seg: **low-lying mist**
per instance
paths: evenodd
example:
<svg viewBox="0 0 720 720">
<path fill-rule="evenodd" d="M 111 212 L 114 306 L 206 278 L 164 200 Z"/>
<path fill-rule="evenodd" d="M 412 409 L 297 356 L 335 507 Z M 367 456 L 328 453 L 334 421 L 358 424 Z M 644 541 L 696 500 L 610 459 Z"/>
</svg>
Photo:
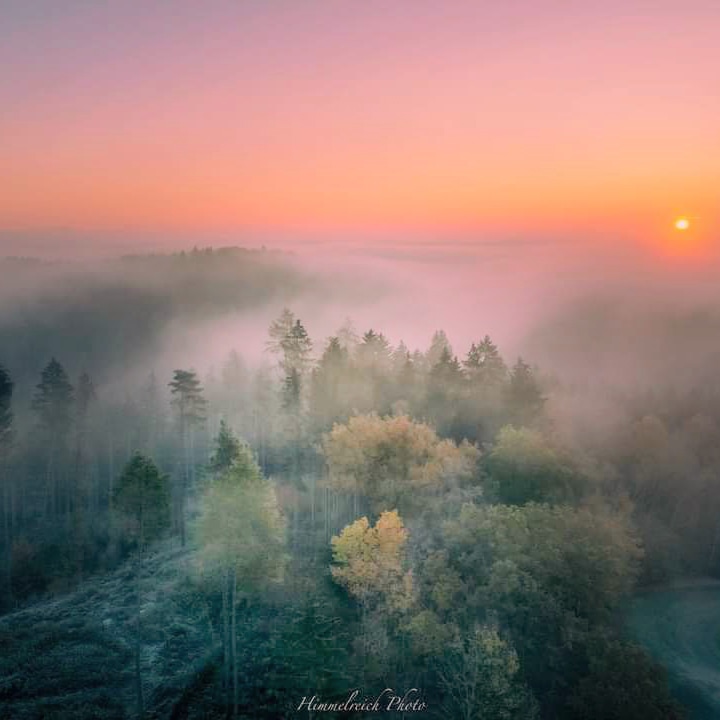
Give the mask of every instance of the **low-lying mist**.
<svg viewBox="0 0 720 720">
<path fill-rule="evenodd" d="M 474 243 L 365 245 L 310 244 L 295 252 L 231 249 L 93 260 L 68 258 L 63 261 L 8 259 L 0 263 L 0 359 L 23 385 L 34 380 L 49 356 L 58 356 L 74 374 L 87 370 L 102 386 L 144 378 L 151 369 L 163 374 L 177 366 L 192 366 L 204 373 L 220 364 L 233 348 L 252 366 L 263 362 L 268 325 L 286 304 L 302 319 L 320 355 L 326 339 L 350 317 L 359 333 L 371 328 L 384 333 L 394 345 L 403 340 L 410 349 L 426 350 L 434 331 L 443 328 L 461 359 L 471 344 L 488 333 L 510 360 L 518 355 L 567 383 L 585 387 L 651 387 L 660 383 L 681 388 L 715 382 L 720 348 L 720 301 L 712 268 L 672 267 L 664 260 L 614 243 L 582 247 L 565 239 L 538 239 L 535 243 L 509 240 Z"/>
</svg>

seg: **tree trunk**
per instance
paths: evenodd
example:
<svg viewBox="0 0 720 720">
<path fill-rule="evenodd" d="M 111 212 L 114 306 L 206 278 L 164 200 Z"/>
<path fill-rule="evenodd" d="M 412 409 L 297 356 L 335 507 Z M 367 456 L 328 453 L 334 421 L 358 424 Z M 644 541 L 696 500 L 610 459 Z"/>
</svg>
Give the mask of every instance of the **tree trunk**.
<svg viewBox="0 0 720 720">
<path fill-rule="evenodd" d="M 0 471 L 2 479 L 3 493 L 3 541 L 5 553 L 6 594 L 8 603 L 12 605 L 12 547 L 13 543 L 12 522 L 12 515 L 13 493 L 11 485 L 12 479 L 6 465 L 0 462 Z"/>
<path fill-rule="evenodd" d="M 223 663 L 222 686 L 226 706 L 230 705 L 230 624 L 229 615 L 230 611 L 229 596 L 229 574 L 227 570 L 223 572 L 222 585 L 222 598 L 223 630 Z"/>
<path fill-rule="evenodd" d="M 137 707 L 137 717 L 141 719 L 144 715 L 144 701 L 142 680 L 141 667 L 141 600 L 140 577 L 140 569 L 141 567 L 140 556 L 139 553 L 136 562 L 136 624 L 135 659 L 135 676 Z"/>
<path fill-rule="evenodd" d="M 231 644 L 232 648 L 233 678 L 233 719 L 236 720 L 238 716 L 238 678 L 237 655 L 237 648 L 236 644 L 237 632 L 237 570 L 233 568 L 231 605 L 232 619 L 232 633 Z"/>
</svg>

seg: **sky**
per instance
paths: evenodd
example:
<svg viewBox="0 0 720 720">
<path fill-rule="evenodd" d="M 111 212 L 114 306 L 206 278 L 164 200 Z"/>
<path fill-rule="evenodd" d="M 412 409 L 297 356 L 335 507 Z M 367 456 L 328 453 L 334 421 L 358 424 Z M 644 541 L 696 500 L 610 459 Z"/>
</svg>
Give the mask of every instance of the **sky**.
<svg viewBox="0 0 720 720">
<path fill-rule="evenodd" d="M 594 247 L 604 243 L 649 247 L 671 256 L 680 243 L 671 223 L 678 215 L 692 218 L 682 242 L 705 247 L 718 236 L 720 218 L 720 4 L 715 0 L 605 0 L 601 2 L 438 0 L 288 1 L 235 0 L 49 1 L 0 0 L 0 250 L 70 244 L 100 249 L 176 246 L 196 237 L 220 244 L 238 238 L 291 247 L 347 243 L 371 252 L 414 252 L 430 247 L 543 243 L 560 238 Z"/>
</svg>

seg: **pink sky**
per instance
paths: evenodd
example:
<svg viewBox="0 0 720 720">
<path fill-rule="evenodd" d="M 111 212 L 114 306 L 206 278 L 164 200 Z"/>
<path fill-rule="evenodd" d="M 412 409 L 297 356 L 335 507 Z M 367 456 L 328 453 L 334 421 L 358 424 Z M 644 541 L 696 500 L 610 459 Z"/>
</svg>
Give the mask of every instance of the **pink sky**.
<svg viewBox="0 0 720 720">
<path fill-rule="evenodd" d="M 0 8 L 0 235 L 61 228 L 92 235 L 94 244 L 123 235 L 158 237 L 241 232 L 298 243 L 306 237 L 359 237 L 364 244 L 382 244 L 390 237 L 412 243 L 434 238 L 541 237 L 553 232 L 590 237 L 619 235 L 672 250 L 672 218 L 680 214 L 698 218 L 691 231 L 699 238 L 716 237 L 720 211 L 720 5 L 716 0 L 565 2 L 537 0 L 499 2 L 406 0 L 347 2 L 274 1 L 54 2 L 11 0 Z"/>
</svg>

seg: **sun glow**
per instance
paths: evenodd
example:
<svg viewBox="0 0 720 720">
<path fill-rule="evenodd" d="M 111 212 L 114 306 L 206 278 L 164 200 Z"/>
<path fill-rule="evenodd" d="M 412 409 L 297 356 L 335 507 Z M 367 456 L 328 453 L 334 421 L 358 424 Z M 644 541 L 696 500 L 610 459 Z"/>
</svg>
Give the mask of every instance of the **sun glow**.
<svg viewBox="0 0 720 720">
<path fill-rule="evenodd" d="M 684 231 L 688 230 L 690 226 L 690 222 L 688 218 L 684 217 L 680 217 L 675 220 L 674 225 L 677 231 Z"/>
</svg>

